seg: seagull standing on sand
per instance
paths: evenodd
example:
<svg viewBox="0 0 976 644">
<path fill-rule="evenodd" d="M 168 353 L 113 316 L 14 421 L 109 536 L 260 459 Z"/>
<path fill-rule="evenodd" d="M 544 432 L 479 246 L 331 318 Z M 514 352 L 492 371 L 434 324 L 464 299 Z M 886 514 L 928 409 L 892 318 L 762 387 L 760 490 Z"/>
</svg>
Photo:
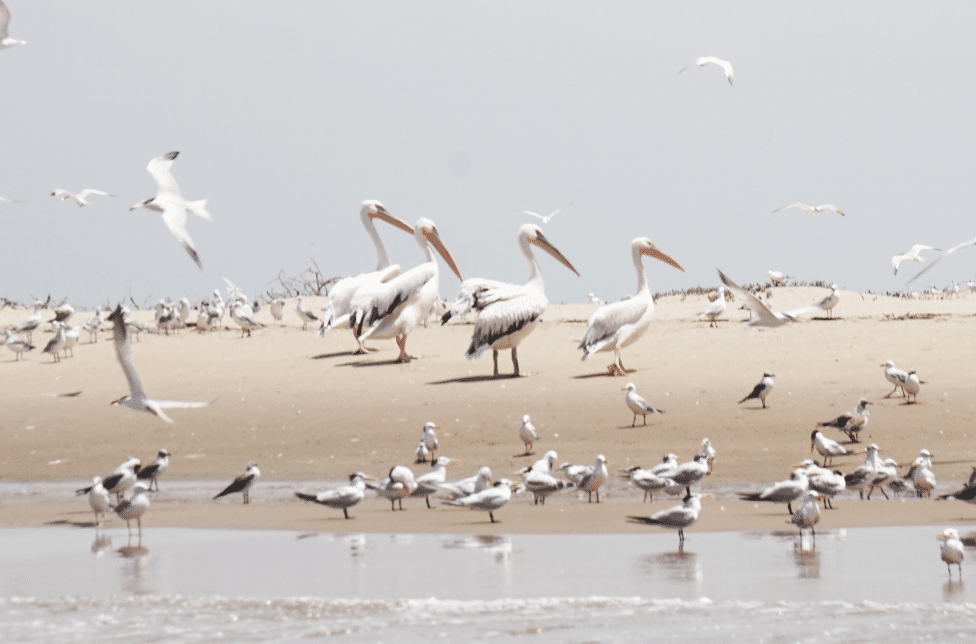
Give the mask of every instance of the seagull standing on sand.
<svg viewBox="0 0 976 644">
<path fill-rule="evenodd" d="M 187 211 L 206 220 L 212 220 L 206 208 L 207 200 L 187 201 L 182 197 L 175 179 L 169 170 L 179 152 L 173 151 L 152 159 L 147 166 L 148 171 L 158 184 L 157 195 L 152 198 L 146 199 L 130 206 L 129 211 L 139 208 L 143 208 L 162 213 L 162 219 L 169 230 L 181 244 L 199 268 L 203 269 L 199 256 L 186 229 Z"/>
<path fill-rule="evenodd" d="M 417 488 L 412 492 L 410 496 L 415 497 L 424 497 L 429 510 L 431 508 L 429 496 L 438 492 L 439 486 L 446 482 L 447 466 L 453 461 L 445 456 L 438 456 L 432 463 L 432 469 L 426 473 L 416 477 Z"/>
<path fill-rule="evenodd" d="M 431 421 L 425 423 L 420 441 L 426 447 L 432 458 L 439 445 L 436 432 L 437 425 Z"/>
<path fill-rule="evenodd" d="M 216 495 L 213 499 L 214 500 L 233 493 L 241 492 L 243 496 L 243 504 L 249 503 L 249 490 L 254 483 L 260 476 L 260 471 L 257 465 L 254 461 L 249 461 L 244 472 L 235 478 L 226 488 Z"/>
<path fill-rule="evenodd" d="M 908 381 L 908 373 L 895 367 L 893 361 L 889 360 L 882 365 L 885 369 L 884 374 L 886 379 L 894 385 L 893 390 L 884 398 L 889 398 L 900 388 L 902 391 L 902 397 L 906 396 L 905 386 Z"/>
<path fill-rule="evenodd" d="M 303 321 L 303 331 L 307 329 L 309 323 L 317 322 L 320 319 L 307 309 L 307 308 L 304 304 L 304 297 L 299 295 L 296 305 L 296 310 L 300 319 Z"/>
<path fill-rule="evenodd" d="M 114 339 L 116 355 L 128 382 L 130 394 L 113 401 L 111 404 L 120 404 L 137 411 L 145 411 L 157 416 L 168 423 L 174 422 L 162 410 L 169 408 L 197 408 L 209 405 L 211 401 L 190 402 L 166 400 L 153 400 L 149 398 L 134 364 L 131 345 L 121 305 L 108 317 L 114 323 Z"/>
<path fill-rule="evenodd" d="M 725 298 L 725 286 L 720 286 L 718 290 L 718 295 L 699 316 L 708 318 L 710 322 L 710 327 L 717 327 L 716 317 L 717 318 L 725 314 L 727 308 L 727 304 Z"/>
<path fill-rule="evenodd" d="M 920 390 L 920 386 L 922 383 L 919 379 L 915 370 L 910 370 L 908 373 L 908 378 L 904 385 L 904 389 L 906 393 L 908 400 L 906 404 L 913 404 L 917 402 L 917 395 Z"/>
<path fill-rule="evenodd" d="M 270 304 L 270 312 L 276 324 L 282 322 L 283 312 L 283 308 L 285 303 L 284 299 L 279 297 L 273 299 Z"/>
<path fill-rule="evenodd" d="M 677 73 L 680 74 L 684 71 L 694 66 L 716 65 L 722 68 L 731 86 L 733 85 L 734 75 L 732 66 L 728 61 L 712 56 L 697 57 L 694 61 L 683 68 Z"/>
<path fill-rule="evenodd" d="M 815 539 L 815 530 L 814 526 L 819 522 L 821 515 L 818 500 L 818 492 L 814 490 L 809 490 L 804 493 L 802 503 L 792 515 L 791 522 L 799 528 L 802 539 L 803 528 L 810 528 L 812 534 Z"/>
<path fill-rule="evenodd" d="M 9 25 L 11 18 L 11 14 L 4 2 L 0 0 L 0 50 L 11 48 L 18 45 L 27 45 L 26 41 L 13 38 L 9 36 Z"/>
<path fill-rule="evenodd" d="M 845 476 L 845 487 L 852 490 L 857 489 L 862 500 L 864 499 L 864 487 L 870 485 L 882 463 L 879 454 L 879 448 L 874 442 L 866 446 L 866 457 L 864 463 Z"/>
<path fill-rule="evenodd" d="M 941 559 L 946 563 L 950 578 L 952 577 L 951 570 L 951 564 L 957 565 L 960 581 L 961 579 L 961 563 L 964 558 L 964 554 L 963 545 L 956 530 L 949 527 L 936 537 L 942 541 L 940 548 Z"/>
<path fill-rule="evenodd" d="M 115 195 L 100 190 L 92 189 L 85 189 L 78 193 L 77 195 L 61 188 L 58 188 L 51 192 L 51 196 L 60 196 L 62 201 L 70 201 L 82 207 L 90 203 L 84 198 L 91 195 L 109 196 L 114 197 Z"/>
<path fill-rule="evenodd" d="M 148 489 L 147 484 L 143 482 L 138 482 L 133 485 L 130 491 L 128 498 L 121 501 L 114 509 L 115 513 L 122 519 L 126 520 L 130 538 L 131 536 L 131 528 L 130 523 L 132 519 L 137 520 L 139 537 L 141 537 L 141 516 L 148 510 L 150 503 L 147 493 Z"/>
<path fill-rule="evenodd" d="M 839 292 L 837 284 L 831 284 L 832 293 L 816 305 L 818 307 L 828 313 L 828 317 L 832 319 L 832 309 L 839 303 Z"/>
<path fill-rule="evenodd" d="M 800 202 L 795 203 L 783 206 L 771 211 L 771 214 L 790 208 L 801 208 L 811 215 L 821 213 L 825 210 L 831 210 L 845 217 L 845 213 L 837 207 L 832 204 L 826 204 L 815 206 L 810 206 Z"/>
<path fill-rule="evenodd" d="M 446 501 L 447 504 L 471 508 L 489 512 L 490 523 L 496 523 L 492 513 L 504 506 L 510 499 L 513 492 L 513 482 L 504 478 L 496 482 L 493 486 L 465 497 Z"/>
<path fill-rule="evenodd" d="M 539 440 L 538 432 L 530 420 L 530 416 L 527 414 L 522 417 L 522 423 L 519 429 L 519 437 L 525 445 L 525 455 L 530 455 L 532 446 L 534 442 Z"/>
<path fill-rule="evenodd" d="M 894 275 L 897 275 L 900 263 L 904 261 L 915 261 L 920 262 L 924 261 L 920 255 L 921 252 L 927 250 L 938 251 L 942 249 L 920 244 L 916 244 L 907 252 L 902 254 L 896 255 L 892 257 L 892 266 Z"/>
<path fill-rule="evenodd" d="M 27 333 L 27 341 L 31 343 L 32 337 L 32 332 L 42 324 L 42 317 L 41 310 L 46 305 L 38 300 L 34 305 L 32 313 L 25 318 L 14 328 L 14 333 Z"/>
<path fill-rule="evenodd" d="M 159 492 L 158 479 L 168 468 L 170 453 L 167 449 L 160 449 L 154 461 L 144 468 L 141 468 L 137 474 L 139 480 L 149 480 L 149 486 L 148 490 L 152 492 L 154 485 L 156 491 Z"/>
<path fill-rule="evenodd" d="M 54 325 L 55 329 L 54 337 L 51 339 L 41 353 L 51 353 L 55 362 L 60 362 L 59 352 L 63 349 L 66 343 L 66 334 L 64 326 L 62 322 L 53 321 L 52 324 Z"/>
<path fill-rule="evenodd" d="M 605 302 L 593 293 L 588 293 L 587 295 L 590 304 L 593 304 L 601 306 L 605 304 Z"/>
<path fill-rule="evenodd" d="M 490 468 L 486 466 L 481 466 L 475 475 L 456 481 L 443 483 L 437 486 L 440 492 L 448 495 L 453 498 L 458 498 L 471 495 L 482 490 L 486 489 L 491 485 L 492 475 Z"/>
<path fill-rule="evenodd" d="M 851 442 L 859 442 L 858 439 L 859 432 L 866 426 L 870 418 L 870 410 L 867 409 L 867 405 L 873 404 L 862 397 L 854 409 L 830 421 L 818 423 L 818 427 L 831 427 L 839 429 L 847 434 Z M 828 455 L 821 452 L 824 456 Z"/>
<path fill-rule="evenodd" d="M 350 475 L 350 484 L 316 494 L 307 494 L 296 492 L 295 495 L 300 499 L 320 504 L 335 509 L 342 509 L 345 519 L 349 519 L 348 508 L 357 504 L 365 497 L 366 481 L 371 478 L 361 472 L 357 472 Z"/>
<path fill-rule="evenodd" d="M 623 375 L 629 371 L 622 365 L 620 350 L 639 340 L 650 326 L 654 311 L 654 303 L 641 257 L 648 256 L 668 264 L 682 271 L 685 271 L 674 259 L 659 249 L 647 237 L 639 237 L 631 240 L 630 249 L 632 260 L 638 277 L 637 294 L 631 298 L 602 306 L 589 317 L 587 331 L 578 348 L 583 351 L 582 360 L 595 353 L 605 351 L 614 351 L 616 361 L 607 367 L 611 375 Z"/>
<path fill-rule="evenodd" d="M 397 465 L 392 468 L 387 478 L 378 483 L 367 482 L 367 486 L 375 491 L 381 496 L 391 501 L 391 510 L 395 510 L 398 502 L 399 508 L 402 512 L 402 498 L 412 495 L 418 488 L 418 484 L 415 479 L 412 470 L 405 466 Z"/>
<path fill-rule="evenodd" d="M 684 538 L 683 529 L 693 524 L 699 517 L 701 510 L 701 494 L 687 494 L 683 501 L 683 504 L 657 512 L 648 517 L 629 516 L 628 520 L 633 523 L 640 523 L 660 526 L 678 530 L 679 544 L 683 544 Z"/>
<path fill-rule="evenodd" d="M 543 458 L 539 460 L 530 467 L 523 468 L 520 472 L 526 489 L 533 494 L 535 504 L 545 505 L 546 497 L 551 494 L 564 489 L 572 487 L 574 483 L 556 479 L 552 474 L 552 468 L 557 458 L 557 453 L 550 449 Z"/>
<path fill-rule="evenodd" d="M 808 479 L 810 489 L 819 493 L 822 497 L 825 509 L 829 507 L 832 508 L 832 498 L 846 489 L 846 483 L 844 475 L 839 471 L 831 471 L 825 468 L 819 467 L 816 462 L 810 459 L 806 459 L 800 466 L 804 466 Z"/>
<path fill-rule="evenodd" d="M 713 464 L 716 458 L 716 451 L 712 445 L 708 437 L 702 439 L 702 445 L 698 455 L 705 457 L 708 467 L 707 474 L 712 474 L 713 468 Z"/>
<path fill-rule="evenodd" d="M 771 282 L 777 285 L 783 285 L 791 277 L 781 272 L 773 270 L 767 271 L 767 276 L 770 278 Z"/>
<path fill-rule="evenodd" d="M 769 372 L 765 372 L 761 380 L 754 388 L 752 392 L 739 401 L 739 404 L 752 399 L 760 399 L 763 408 L 766 408 L 766 404 L 765 400 L 771 391 L 774 385 L 774 374 Z"/>
<path fill-rule="evenodd" d="M 845 456 L 853 454 L 835 441 L 824 436 L 821 431 L 815 430 L 811 435 L 811 453 L 815 450 L 824 457 L 824 463 L 823 467 L 829 467 L 828 460 L 836 456 Z"/>
<path fill-rule="evenodd" d="M 6 329 L 4 345 L 16 355 L 15 361 L 19 361 L 22 354 L 35 348 L 33 345 L 15 335 L 10 329 Z"/>
<path fill-rule="evenodd" d="M 809 488 L 809 481 L 804 469 L 798 468 L 793 471 L 790 479 L 780 481 L 758 493 L 738 493 L 742 501 L 759 501 L 781 503 L 786 503 L 790 514 L 793 514 L 791 503 L 801 497 Z"/>
<path fill-rule="evenodd" d="M 649 413 L 663 414 L 664 412 L 650 405 L 643 397 L 636 393 L 636 387 L 634 383 L 628 383 L 622 390 L 626 390 L 625 401 L 628 407 L 633 413 L 632 428 L 636 423 L 636 415 L 642 415 L 643 419 L 643 425 L 646 425 L 646 415 Z"/>
<path fill-rule="evenodd" d="M 600 502 L 599 488 L 603 486 L 606 482 L 608 478 L 605 456 L 601 454 L 596 457 L 595 463 L 591 471 L 580 479 L 577 486 L 580 491 L 584 491 L 588 493 L 588 502 L 592 502 L 592 496 L 595 491 L 596 495 L 596 503 Z"/>
<path fill-rule="evenodd" d="M 705 454 L 699 453 L 690 461 L 677 465 L 671 469 L 666 469 L 662 471 L 655 471 L 662 466 L 660 465 L 650 470 L 655 473 L 664 478 L 668 478 L 672 480 L 677 484 L 685 487 L 688 494 L 691 494 L 690 486 L 699 482 L 708 474 L 708 458 Z M 670 459 L 666 458 L 666 462 Z M 670 457 L 674 455 L 667 455 Z"/>
<path fill-rule="evenodd" d="M 681 493 L 683 486 L 674 482 L 672 479 L 659 476 L 649 470 L 644 469 L 639 466 L 633 466 L 627 470 L 627 477 L 633 485 L 644 491 L 644 502 L 653 501 L 653 492 L 660 490 L 664 490 L 670 493 Z"/>
</svg>

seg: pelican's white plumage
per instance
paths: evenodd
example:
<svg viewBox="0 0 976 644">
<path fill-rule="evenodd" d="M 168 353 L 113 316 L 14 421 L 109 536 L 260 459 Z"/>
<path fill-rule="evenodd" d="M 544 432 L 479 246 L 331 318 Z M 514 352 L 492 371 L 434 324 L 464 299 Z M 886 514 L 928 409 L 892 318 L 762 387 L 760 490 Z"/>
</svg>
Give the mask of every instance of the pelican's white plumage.
<svg viewBox="0 0 976 644">
<path fill-rule="evenodd" d="M 436 303 L 439 287 L 439 269 L 434 250 L 438 252 L 458 278 L 462 279 L 453 259 L 441 240 L 440 235 L 434 222 L 426 218 L 420 218 L 414 228 L 414 236 L 426 259 L 424 263 L 386 282 L 363 286 L 355 293 L 350 304 L 349 326 L 353 329 L 362 351 L 364 342 L 370 338 L 396 338 L 400 351 L 397 362 L 407 362 L 415 358 L 406 353 L 405 346 L 407 337 L 412 330 L 427 320 Z"/>
<path fill-rule="evenodd" d="M 697 57 L 694 61 L 683 68 L 679 70 L 678 74 L 694 66 L 703 66 L 711 64 L 722 68 L 730 84 L 733 85 L 734 75 L 732 65 L 727 61 L 714 56 Z"/>
<path fill-rule="evenodd" d="M 375 226 L 374 219 L 380 219 L 410 234 L 414 233 L 413 227 L 388 212 L 381 202 L 374 200 L 364 200 L 360 209 L 361 221 L 375 247 L 378 260 L 374 271 L 344 278 L 340 280 L 330 289 L 323 309 L 322 324 L 318 332 L 319 337 L 323 337 L 326 331 L 334 327 L 347 324 L 351 301 L 356 292 L 363 286 L 386 282 L 400 274 L 400 265 L 391 264 L 386 250 Z"/>
<path fill-rule="evenodd" d="M 517 358 L 517 346 L 535 327 L 547 308 L 548 302 L 544 290 L 544 282 L 540 267 L 530 249 L 530 245 L 535 245 L 543 249 L 579 276 L 579 272 L 548 240 L 539 226 L 532 224 L 525 224 L 520 227 L 517 238 L 520 250 L 530 269 L 530 280 L 524 285 L 517 285 L 479 278 L 465 280 L 452 308 L 441 320 L 445 324 L 450 318 L 463 316 L 473 309 L 478 311 L 473 337 L 464 357 L 470 360 L 480 358 L 489 347 L 493 350 L 495 378 L 499 375 L 497 360 L 499 350 L 511 349 L 515 377 L 520 375 Z"/>
<path fill-rule="evenodd" d="M 162 411 L 167 408 L 197 408 L 209 405 L 211 401 L 191 402 L 164 400 L 155 400 L 149 399 L 139 375 L 135 368 L 131 345 L 122 308 L 118 306 L 108 319 L 114 323 L 114 341 L 117 358 L 122 368 L 128 382 L 130 394 L 112 402 L 112 404 L 120 404 L 135 410 L 149 412 L 169 423 L 174 422 Z"/>
<path fill-rule="evenodd" d="M 148 171 L 158 184 L 157 196 L 131 205 L 129 210 L 143 208 L 162 213 L 162 218 L 168 229 L 177 239 L 200 269 L 203 268 L 198 254 L 186 229 L 187 211 L 207 220 L 212 220 L 206 208 L 207 200 L 187 201 L 182 197 L 175 179 L 169 170 L 179 152 L 173 151 L 152 159 L 147 166 Z"/>
<path fill-rule="evenodd" d="M 892 257 L 892 266 L 894 275 L 896 276 L 901 262 L 906 261 L 915 261 L 919 262 L 923 261 L 920 255 L 921 251 L 930 250 L 937 251 L 942 249 L 920 244 L 914 244 L 908 252 L 902 254 L 896 255 Z"/>
<path fill-rule="evenodd" d="M 650 325 L 654 310 L 654 305 L 642 259 L 643 255 L 652 257 L 683 271 L 683 267 L 671 257 L 659 249 L 647 237 L 639 237 L 631 240 L 630 249 L 632 259 L 637 275 L 637 294 L 629 299 L 608 304 L 601 307 L 590 316 L 586 333 L 578 348 L 583 351 L 582 360 L 595 353 L 602 351 L 614 351 L 616 361 L 607 367 L 612 375 L 621 375 L 627 373 L 620 358 L 620 350 L 632 344 L 642 336 Z"/>
<path fill-rule="evenodd" d="M 4 2 L 0 0 L 0 50 L 7 49 L 19 45 L 27 45 L 26 41 L 16 39 L 9 36 L 9 25 L 11 18 L 11 14 Z"/>
<path fill-rule="evenodd" d="M 783 206 L 771 211 L 771 214 L 790 208 L 801 208 L 810 214 L 822 213 L 826 209 L 831 210 L 843 216 L 846 216 L 844 212 L 832 204 L 824 204 L 816 206 L 810 206 L 800 202 L 795 203 Z"/>
<path fill-rule="evenodd" d="M 110 196 L 113 197 L 116 195 L 95 189 L 84 189 L 80 192 L 75 194 L 60 188 L 58 188 L 51 192 L 51 196 L 60 196 L 62 201 L 70 201 L 82 207 L 90 203 L 84 198 L 90 195 Z"/>
</svg>

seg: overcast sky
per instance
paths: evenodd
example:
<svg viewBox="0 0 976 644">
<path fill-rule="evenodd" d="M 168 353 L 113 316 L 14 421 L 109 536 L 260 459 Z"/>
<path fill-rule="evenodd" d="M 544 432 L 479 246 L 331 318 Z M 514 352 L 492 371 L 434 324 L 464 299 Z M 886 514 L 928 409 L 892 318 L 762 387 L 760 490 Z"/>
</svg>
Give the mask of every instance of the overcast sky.
<svg viewBox="0 0 976 644">
<path fill-rule="evenodd" d="M 880 292 L 901 289 L 921 265 L 907 264 L 893 277 L 889 259 L 917 242 L 945 248 L 976 236 L 972 203 L 976 81 L 976 5 L 969 3 L 490 2 L 86 1 L 6 0 L 13 15 L 9 33 L 29 45 L 1 51 L 0 195 L 29 204 L 0 204 L 0 294 L 26 302 L 29 293 L 89 305 L 118 301 L 131 290 L 137 300 L 205 296 L 227 276 L 252 295 L 271 287 L 280 270 L 293 276 L 315 260 L 328 278 L 373 270 L 377 256 L 357 216 L 361 200 L 378 199 L 405 221 L 433 218 L 463 275 L 524 283 L 529 273 L 514 244 L 522 208 L 544 213 L 574 203 L 544 228 L 549 239 L 576 265 L 580 278 L 547 256 L 540 257 L 550 302 L 581 302 L 588 291 L 613 300 L 636 290 L 628 242 L 647 235 L 688 272 L 646 259 L 652 290 L 717 285 L 717 266 L 740 283 L 758 282 L 772 268 L 806 281 L 835 281 L 844 288 Z M 145 167 L 150 158 L 179 149 L 173 172 L 186 199 L 207 199 L 213 222 L 192 218 L 188 226 L 205 267 L 200 272 L 155 214 L 127 207 L 156 193 Z M 943 285 L 976 275 L 976 248 L 946 259 L 920 281 Z M 379 223 L 391 259 L 407 269 L 423 260 L 412 237 Z M 81 208 L 48 196 L 54 188 L 99 188 L 117 194 Z M 677 71 L 704 54 L 728 59 L 736 69 L 734 88 L 715 66 Z M 837 204 L 848 216 L 770 210 L 796 201 Z M 442 266 L 441 293 L 452 300 L 460 283 Z"/>
</svg>

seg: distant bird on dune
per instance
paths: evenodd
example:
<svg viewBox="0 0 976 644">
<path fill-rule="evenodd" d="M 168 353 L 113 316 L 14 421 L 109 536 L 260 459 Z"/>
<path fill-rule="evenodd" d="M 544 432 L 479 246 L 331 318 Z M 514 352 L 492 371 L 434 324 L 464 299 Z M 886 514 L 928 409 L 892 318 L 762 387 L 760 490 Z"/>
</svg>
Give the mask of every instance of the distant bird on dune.
<svg viewBox="0 0 976 644">
<path fill-rule="evenodd" d="M 718 327 L 716 319 L 725 313 L 727 308 L 727 304 L 725 298 L 725 287 L 720 285 L 717 296 L 699 316 L 708 318 L 710 322 L 710 326 Z"/>
<path fill-rule="evenodd" d="M 60 196 L 61 201 L 70 201 L 81 207 L 89 204 L 85 197 L 92 195 L 109 196 L 114 197 L 115 195 L 100 190 L 92 189 L 84 189 L 80 192 L 75 194 L 60 188 L 58 188 L 51 192 L 51 196 Z"/>
<path fill-rule="evenodd" d="M 182 197 L 175 179 L 169 170 L 180 152 L 173 151 L 152 159 L 147 166 L 148 171 L 158 184 L 157 196 L 136 203 L 129 207 L 129 211 L 139 208 L 143 208 L 162 213 L 162 218 L 167 227 L 184 248 L 199 268 L 203 269 L 199 256 L 186 229 L 187 211 L 206 220 L 212 220 L 206 208 L 207 200 L 187 201 Z"/>
<path fill-rule="evenodd" d="M 694 66 L 716 65 L 722 68 L 731 86 L 734 80 L 734 75 L 732 65 L 728 61 L 712 56 L 697 57 L 694 61 L 677 72 L 679 74 Z"/>
</svg>

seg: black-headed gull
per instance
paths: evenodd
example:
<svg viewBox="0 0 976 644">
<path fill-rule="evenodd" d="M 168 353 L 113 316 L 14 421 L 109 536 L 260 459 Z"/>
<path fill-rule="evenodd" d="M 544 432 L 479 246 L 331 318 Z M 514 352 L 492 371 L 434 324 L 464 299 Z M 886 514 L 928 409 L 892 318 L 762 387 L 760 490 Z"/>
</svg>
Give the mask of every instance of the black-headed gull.
<svg viewBox="0 0 976 644">
<path fill-rule="evenodd" d="M 257 465 L 254 461 L 249 461 L 243 474 L 238 476 L 225 488 L 213 498 L 214 500 L 233 493 L 241 492 L 243 496 L 243 503 L 249 503 L 249 489 L 260 476 L 260 471 Z"/>
<path fill-rule="evenodd" d="M 764 372 L 762 379 L 749 394 L 739 401 L 739 404 L 752 399 L 759 399 L 762 403 L 762 407 L 766 409 L 766 398 L 771 391 L 774 385 L 774 374 L 770 372 Z"/>
</svg>

